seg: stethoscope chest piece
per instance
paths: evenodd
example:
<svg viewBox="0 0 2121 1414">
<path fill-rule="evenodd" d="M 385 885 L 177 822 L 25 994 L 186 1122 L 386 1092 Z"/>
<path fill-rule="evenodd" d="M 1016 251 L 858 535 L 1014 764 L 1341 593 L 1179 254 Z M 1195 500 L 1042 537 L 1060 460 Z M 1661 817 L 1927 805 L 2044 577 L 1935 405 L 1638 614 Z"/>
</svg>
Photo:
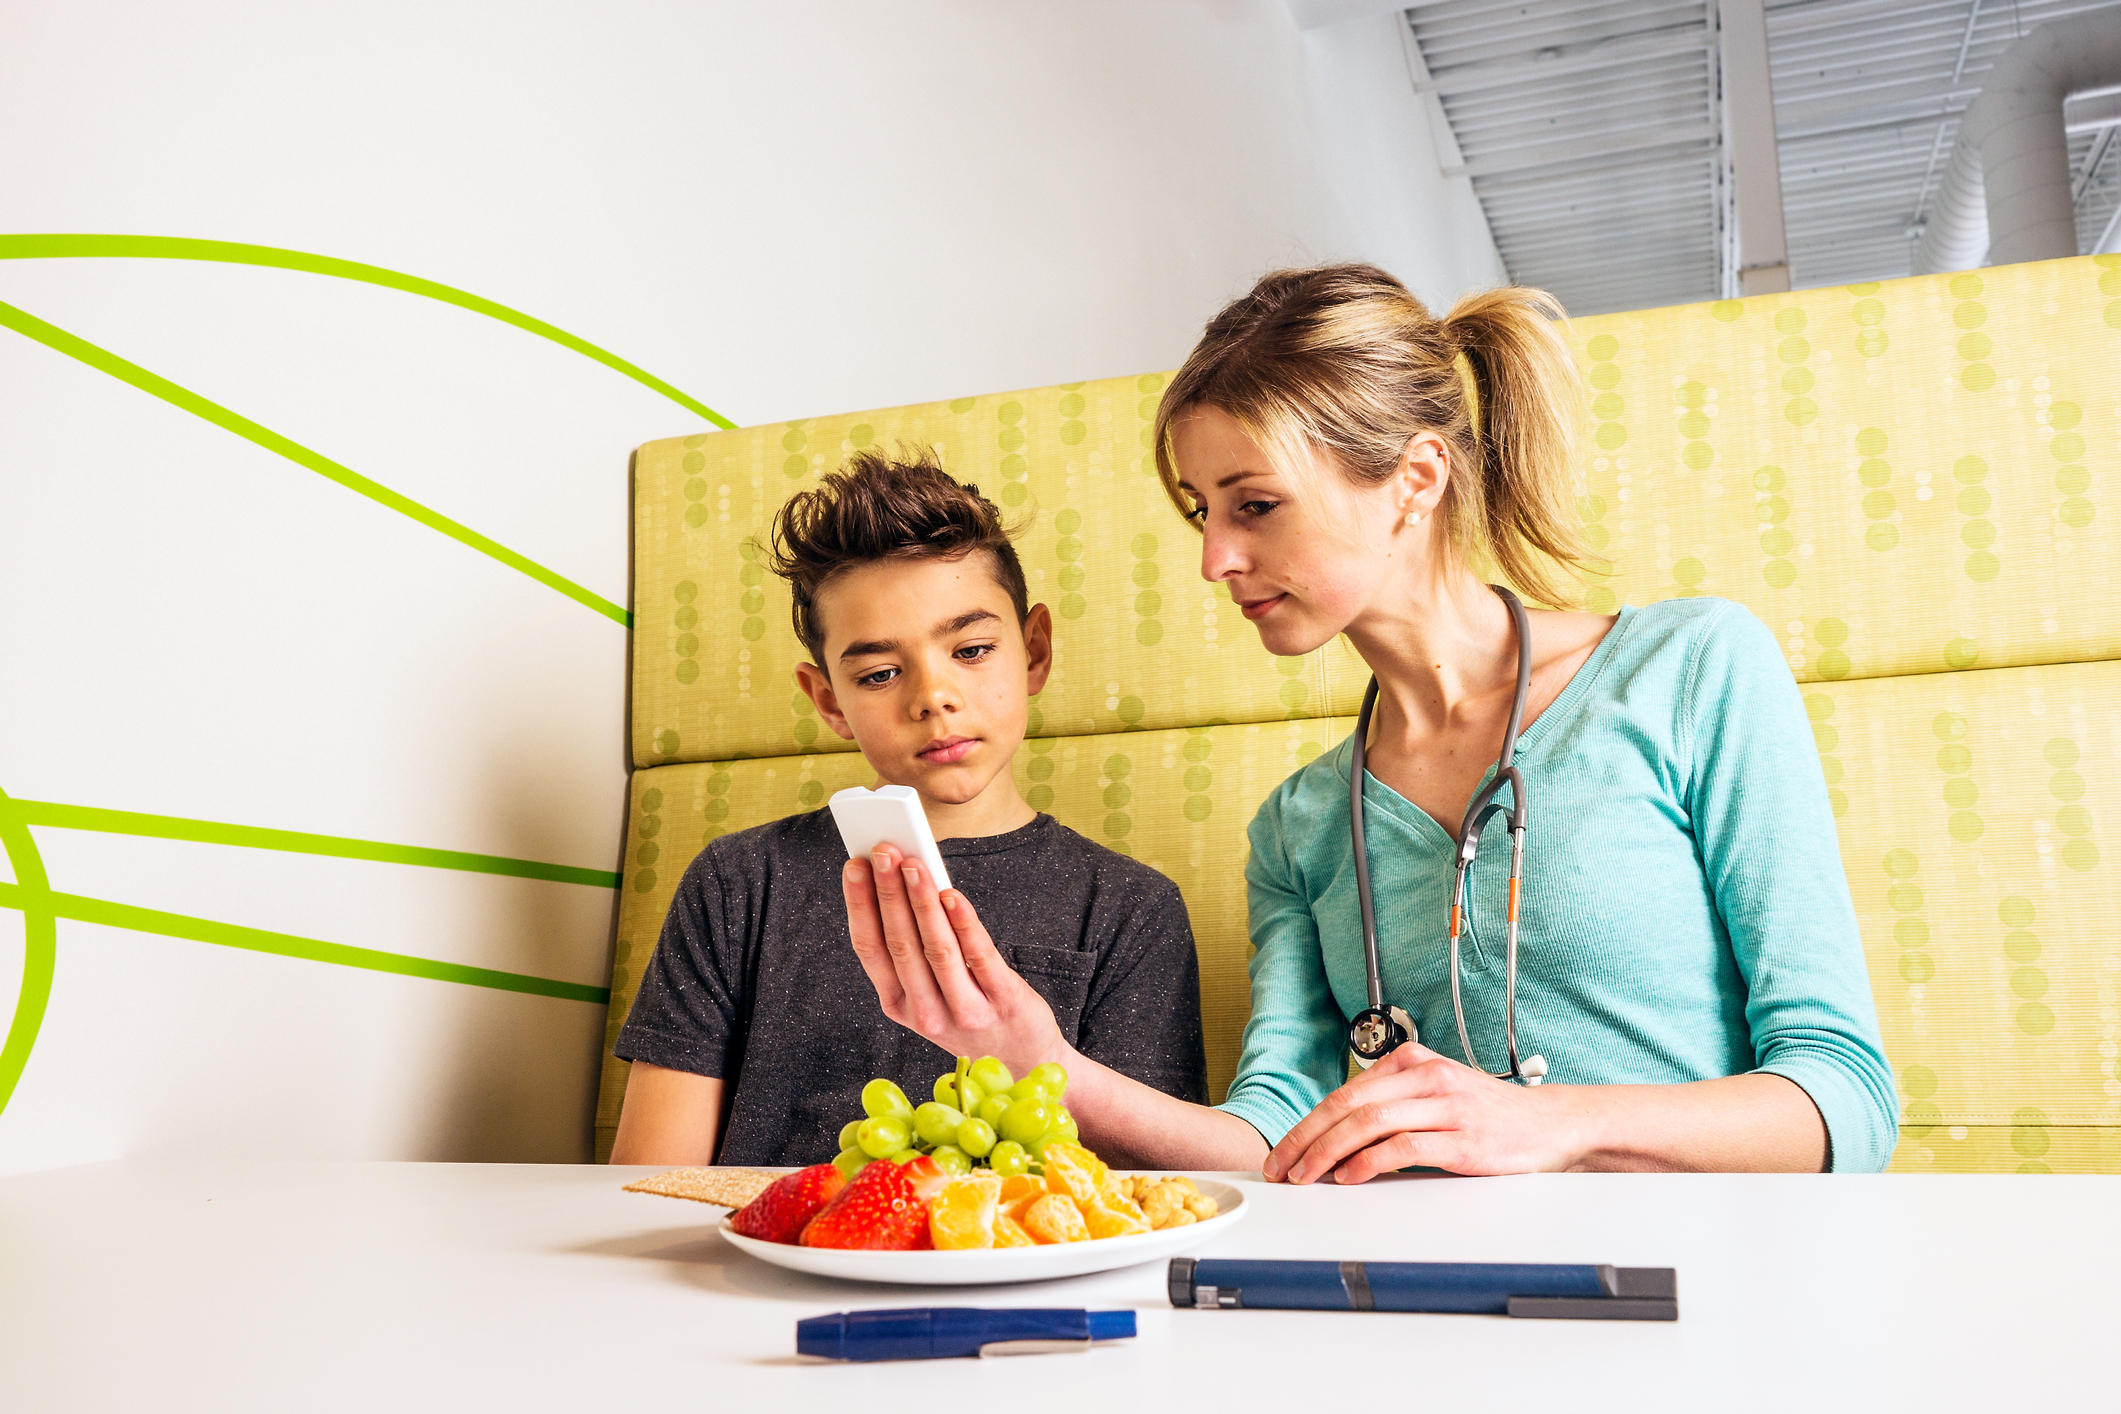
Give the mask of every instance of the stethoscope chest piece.
<svg viewBox="0 0 2121 1414">
<path fill-rule="evenodd" d="M 1418 1041 L 1418 1031 L 1408 1014 L 1398 1006 L 1366 1008 L 1354 1018 L 1349 1027 L 1349 1045 L 1358 1068 L 1366 1070 L 1400 1046 Z"/>
</svg>

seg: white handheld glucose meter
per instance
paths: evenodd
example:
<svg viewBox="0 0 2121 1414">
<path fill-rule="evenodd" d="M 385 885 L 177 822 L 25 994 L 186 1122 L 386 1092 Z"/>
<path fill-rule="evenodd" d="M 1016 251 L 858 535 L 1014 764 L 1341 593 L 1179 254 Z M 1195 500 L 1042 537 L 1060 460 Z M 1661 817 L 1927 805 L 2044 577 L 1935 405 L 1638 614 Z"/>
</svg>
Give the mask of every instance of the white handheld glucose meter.
<svg viewBox="0 0 2121 1414">
<path fill-rule="evenodd" d="M 919 862 L 928 868 L 939 891 L 953 887 L 915 789 L 902 785 L 885 785 L 873 791 L 860 787 L 847 788 L 831 796 L 830 807 L 850 858 L 868 858 L 879 845 L 891 844 L 908 860 Z"/>
</svg>

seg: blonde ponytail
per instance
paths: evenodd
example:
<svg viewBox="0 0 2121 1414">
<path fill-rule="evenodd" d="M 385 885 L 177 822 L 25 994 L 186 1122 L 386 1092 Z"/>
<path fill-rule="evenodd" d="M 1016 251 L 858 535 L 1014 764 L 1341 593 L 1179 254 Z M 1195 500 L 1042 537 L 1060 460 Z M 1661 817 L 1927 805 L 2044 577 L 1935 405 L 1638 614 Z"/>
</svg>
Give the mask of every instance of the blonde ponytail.
<svg viewBox="0 0 2121 1414">
<path fill-rule="evenodd" d="M 1207 406 L 1225 411 L 1291 478 L 1300 476 L 1306 448 L 1327 452 L 1358 484 L 1376 485 L 1395 473 L 1408 440 L 1423 430 L 1440 436 L 1451 449 L 1451 475 L 1442 509 L 1451 551 L 1478 574 L 1493 571 L 1532 601 L 1562 607 L 1579 602 L 1582 574 L 1593 563 L 1566 490 L 1582 399 L 1575 366 L 1555 326 L 1563 311 L 1550 294 L 1515 286 L 1468 295 L 1439 320 L 1393 277 L 1370 265 L 1341 265 L 1271 273 L 1216 317 L 1161 398 L 1154 431 L 1157 466 L 1168 495 L 1182 512 L 1191 512 L 1172 453 L 1172 426 L 1187 410 Z"/>
</svg>

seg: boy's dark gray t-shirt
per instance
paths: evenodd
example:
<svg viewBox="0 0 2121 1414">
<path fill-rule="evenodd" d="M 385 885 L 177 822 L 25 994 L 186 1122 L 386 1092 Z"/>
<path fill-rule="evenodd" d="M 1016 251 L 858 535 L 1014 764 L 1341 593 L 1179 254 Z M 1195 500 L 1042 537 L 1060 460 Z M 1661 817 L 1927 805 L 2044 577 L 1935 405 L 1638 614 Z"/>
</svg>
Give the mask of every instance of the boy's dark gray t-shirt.
<svg viewBox="0 0 2121 1414">
<path fill-rule="evenodd" d="M 614 1053 L 619 1057 L 725 1080 L 725 1122 L 716 1162 L 747 1165 L 809 1165 L 833 1158 L 842 1125 L 863 1116 L 859 1092 L 871 1077 L 890 1077 L 919 1105 L 954 1057 L 887 1018 L 852 948 L 840 883 L 846 852 L 829 810 L 819 810 L 716 839 L 687 868 Z M 1005 960 L 1050 1003 L 1062 1033 L 1083 1054 L 1159 1090 L 1200 1104 L 1207 1100 L 1197 960 L 1187 912 L 1176 886 L 1160 872 L 1092 842 L 1044 814 L 1006 835 L 939 842 L 954 885 L 969 898 Z"/>
</svg>

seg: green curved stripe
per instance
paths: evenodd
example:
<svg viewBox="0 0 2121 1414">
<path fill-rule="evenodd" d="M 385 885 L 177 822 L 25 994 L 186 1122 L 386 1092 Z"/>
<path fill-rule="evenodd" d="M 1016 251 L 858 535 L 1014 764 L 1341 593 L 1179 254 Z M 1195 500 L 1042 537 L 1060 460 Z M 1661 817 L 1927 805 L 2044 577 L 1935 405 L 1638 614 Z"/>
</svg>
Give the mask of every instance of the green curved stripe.
<svg viewBox="0 0 2121 1414">
<path fill-rule="evenodd" d="M 636 381 L 726 430 L 736 426 L 717 412 L 641 368 L 563 330 L 514 309 L 449 286 L 371 265 L 275 247 L 185 238 L 91 234 L 0 234 L 0 259 L 51 258 L 141 258 L 178 259 L 283 268 L 373 284 L 441 301 L 499 320 L 584 355 Z"/>
<path fill-rule="evenodd" d="M 4 886 L 22 901 L 11 905 L 25 914 L 25 952 L 21 984 L 11 1025 L 0 1049 L 0 1114 L 5 1111 L 37 1038 L 51 989 L 55 963 L 55 915 L 50 903 L 47 875 L 32 836 L 25 827 L 0 815 L 0 846 L 4 848 L 18 883 Z M 0 791 L 0 805 L 8 801 L 5 791 Z"/>
<path fill-rule="evenodd" d="M 625 609 L 485 536 L 251 420 L 5 302 L 0 302 L 0 324 L 159 398 L 365 496 L 498 561 L 625 626 L 631 627 L 631 616 Z"/>
<path fill-rule="evenodd" d="M 468 871 L 614 889 L 620 886 L 620 873 L 475 853 L 447 850 L 38 801 L 18 800 L 0 796 L 0 822 L 9 819 L 28 825 L 292 852 L 296 853 Z"/>
<path fill-rule="evenodd" d="M 20 885 L 0 883 L 0 907 L 27 909 L 41 898 L 55 917 L 285 957 L 606 1006 L 610 998 L 608 988 L 470 966 L 344 945 L 63 893 L 33 891 Z"/>
</svg>

